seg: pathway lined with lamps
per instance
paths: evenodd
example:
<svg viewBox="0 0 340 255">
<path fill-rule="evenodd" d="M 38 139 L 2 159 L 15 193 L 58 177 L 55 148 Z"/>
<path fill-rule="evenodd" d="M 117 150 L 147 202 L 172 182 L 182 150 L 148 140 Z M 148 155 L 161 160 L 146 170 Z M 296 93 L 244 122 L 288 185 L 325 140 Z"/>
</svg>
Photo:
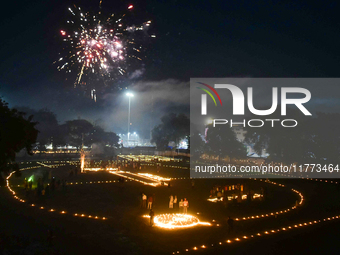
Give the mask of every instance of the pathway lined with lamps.
<svg viewBox="0 0 340 255">
<path fill-rule="evenodd" d="M 311 220 L 283 226 L 279 228 L 265 230 L 255 233 L 227 239 L 227 240 L 217 242 L 210 245 L 204 244 L 185 249 L 172 252 L 171 254 L 187 253 L 193 251 L 204 250 L 208 248 L 212 248 L 224 245 L 230 245 L 230 244 L 248 240 L 249 239 L 254 239 L 273 234 L 276 234 L 281 232 L 290 231 L 298 228 L 305 227 L 313 225 L 330 221 L 336 220 L 340 218 L 340 214 L 336 214 L 331 216 L 320 219 Z M 319 179 L 307 178 L 301 177 L 297 178 L 313 181 L 326 182 L 324 183 L 334 184 L 338 185 L 339 183 L 335 181 L 331 181 Z M 300 200 L 299 205 L 303 204 L 304 198 L 302 193 L 294 189 L 291 190 L 296 193 L 300 196 Z M 253 216 L 251 217 L 246 217 L 242 218 L 243 220 L 252 219 L 258 219 L 261 217 Z M 267 180 L 266 182 L 270 182 L 275 185 L 278 184 Z M 278 212 L 274 213 L 269 214 L 273 216 Z M 284 177 L 286 175 L 279 174 Z M 288 177 L 293 177 L 292 175 Z"/>
<path fill-rule="evenodd" d="M 340 218 L 340 215 L 336 215 L 328 217 L 322 219 L 305 222 L 295 223 L 297 224 L 292 224 L 278 228 L 265 230 L 255 233 L 248 235 L 241 236 L 219 241 L 220 242 L 213 243 L 210 245 L 204 244 L 190 248 L 187 248 L 180 251 L 175 251 L 171 253 L 173 254 L 186 253 L 186 252 L 191 251 L 196 251 L 200 249 L 212 248 L 214 247 L 223 245 L 228 244 L 228 245 L 236 242 L 245 241 L 248 239 L 252 239 L 262 237 L 268 235 L 275 234 L 280 232 L 294 230 L 294 229 L 313 225 L 329 221 L 336 220 Z"/>
<path fill-rule="evenodd" d="M 145 185 L 150 185 L 155 187 L 159 185 L 162 181 L 166 181 L 182 179 L 190 179 L 185 177 L 181 178 L 166 178 L 158 176 L 152 174 L 140 173 L 134 173 L 122 171 L 108 171 L 114 174 L 126 178 L 131 180 L 129 181 L 134 181 L 139 182 Z M 290 211 L 290 209 L 285 210 L 277 211 L 278 212 L 259 215 L 245 217 L 241 217 L 242 220 L 256 219 L 273 216 L 276 214 L 280 214 L 285 213 Z M 25 203 L 25 200 L 17 196 L 15 191 L 12 190 L 10 185 L 9 180 L 14 173 L 13 171 L 6 179 L 8 190 L 13 194 L 14 198 L 21 202 Z M 74 182 L 68 183 L 71 185 L 86 184 L 113 183 L 117 181 L 90 181 L 88 182 Z M 87 215 L 83 213 L 74 213 L 73 216 L 80 217 L 86 217 L 91 218 L 98 219 L 101 218 L 97 216 Z M 21 171 L 26 170 L 38 168 L 46 165 L 41 163 L 41 166 L 37 166 L 29 167 L 21 169 Z M 282 187 L 286 187 L 284 185 L 266 180 L 265 182 Z M 300 200 L 299 204 L 301 205 L 303 201 L 303 197 L 301 193 L 297 191 L 292 189 L 295 192 L 300 195 Z M 39 209 L 43 210 L 45 209 L 50 212 L 55 212 L 56 210 L 52 208 L 48 209 L 42 206 Z M 151 182 L 142 181 L 138 178 L 144 178 L 150 180 Z M 66 214 L 66 210 L 61 210 L 60 213 L 62 214 Z M 136 176 L 137 178 L 130 177 L 126 174 L 131 174 L 132 176 Z M 66 164 L 58 164 L 63 167 Z M 293 206 L 291 209 L 296 209 L 296 206 Z M 102 217 L 102 219 L 106 219 L 109 217 Z M 32 207 L 36 206 L 35 204 L 31 204 Z M 57 165 L 50 165 L 56 167 Z M 240 219 L 236 218 L 238 222 Z M 212 222 L 216 222 L 213 219 Z M 97 171 L 96 169 L 93 171 Z M 259 180 L 262 181 L 262 179 Z"/>
</svg>

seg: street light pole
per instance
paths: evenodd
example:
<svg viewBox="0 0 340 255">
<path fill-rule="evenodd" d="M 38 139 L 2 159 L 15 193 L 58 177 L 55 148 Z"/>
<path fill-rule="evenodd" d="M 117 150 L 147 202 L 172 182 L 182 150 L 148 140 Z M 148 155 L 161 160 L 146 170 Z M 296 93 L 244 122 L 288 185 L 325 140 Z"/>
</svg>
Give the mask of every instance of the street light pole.
<svg viewBox="0 0 340 255">
<path fill-rule="evenodd" d="M 130 119 L 131 103 L 131 97 L 133 97 L 133 95 L 134 94 L 130 93 L 125 94 L 128 96 L 129 100 L 128 115 L 128 126 L 127 141 L 129 147 L 129 143 L 130 131 L 129 133 L 130 129 Z"/>
</svg>

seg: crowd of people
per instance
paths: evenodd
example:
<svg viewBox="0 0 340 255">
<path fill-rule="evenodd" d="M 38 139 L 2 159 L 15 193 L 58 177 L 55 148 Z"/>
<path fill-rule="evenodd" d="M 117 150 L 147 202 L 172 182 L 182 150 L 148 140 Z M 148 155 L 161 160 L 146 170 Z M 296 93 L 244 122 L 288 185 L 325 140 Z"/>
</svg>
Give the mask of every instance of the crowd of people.
<svg viewBox="0 0 340 255">
<path fill-rule="evenodd" d="M 67 186 L 68 185 L 66 180 L 64 179 L 60 180 L 60 179 L 57 180 L 53 177 L 49 183 L 45 184 L 45 183 L 42 178 L 38 178 L 36 185 L 37 186 L 33 185 L 33 180 L 29 180 L 29 182 L 25 177 L 24 182 L 24 187 L 26 195 L 26 197 L 30 196 L 33 192 L 33 194 L 38 197 L 44 196 L 48 196 L 56 190 L 60 189 L 65 190 Z"/>
<path fill-rule="evenodd" d="M 171 195 L 170 194 L 168 207 L 175 213 L 182 213 L 187 214 L 189 205 L 187 198 L 181 199 L 179 200 L 175 194 L 175 196 Z M 142 192 L 140 196 L 140 207 L 149 210 L 150 222 L 151 227 L 153 225 L 153 221 L 154 215 L 153 206 L 155 199 L 155 194 L 146 195 L 146 194 Z"/>
<path fill-rule="evenodd" d="M 182 213 L 187 213 L 187 212 L 189 205 L 187 198 L 181 199 L 179 200 L 175 194 L 175 196 L 171 195 L 170 194 L 169 200 L 168 208 L 171 209 L 175 212 Z M 146 195 L 145 193 L 141 193 L 140 198 L 140 207 L 145 209 L 149 209 L 149 210 L 153 208 L 153 204 L 155 199 L 155 194 Z"/>
<path fill-rule="evenodd" d="M 169 209 L 174 209 L 174 211 L 178 211 L 180 213 L 185 213 L 186 215 L 189 205 L 189 203 L 187 199 L 186 198 L 182 199 L 179 202 L 177 196 L 170 195 L 169 200 Z"/>
</svg>

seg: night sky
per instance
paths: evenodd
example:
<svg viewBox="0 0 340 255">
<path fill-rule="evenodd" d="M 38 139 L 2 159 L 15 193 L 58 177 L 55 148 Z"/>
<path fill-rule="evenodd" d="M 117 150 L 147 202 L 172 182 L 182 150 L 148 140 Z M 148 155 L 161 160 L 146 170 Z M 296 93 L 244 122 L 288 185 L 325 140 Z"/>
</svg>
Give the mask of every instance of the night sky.
<svg viewBox="0 0 340 255">
<path fill-rule="evenodd" d="M 146 134 L 152 125 L 157 123 L 160 116 L 169 111 L 189 113 L 189 81 L 191 77 L 339 77 L 340 55 L 339 49 L 340 37 L 340 29 L 338 17 L 339 9 L 335 1 L 199 1 L 156 0 L 135 2 L 103 0 L 102 8 L 108 13 L 122 12 L 130 4 L 134 5 L 133 14 L 136 20 L 153 20 L 151 31 L 157 36 L 148 47 L 141 68 L 132 71 L 126 77 L 112 83 L 112 87 L 127 87 L 136 93 L 132 106 L 131 117 L 134 131 Z M 108 131 L 124 132 L 127 120 L 127 99 L 123 94 L 126 90 L 111 90 L 101 94 L 96 104 L 84 91 L 72 88 L 62 72 L 58 72 L 52 63 L 57 60 L 60 49 L 60 30 L 70 15 L 67 9 L 75 3 L 86 10 L 97 10 L 99 1 L 78 1 L 54 0 L 50 1 L 7 1 L 1 11 L 1 32 L 0 95 L 12 106 L 28 106 L 36 109 L 47 108 L 56 113 L 60 122 L 79 117 L 94 121 L 99 119 Z M 132 76 L 133 71 L 140 75 Z"/>
</svg>

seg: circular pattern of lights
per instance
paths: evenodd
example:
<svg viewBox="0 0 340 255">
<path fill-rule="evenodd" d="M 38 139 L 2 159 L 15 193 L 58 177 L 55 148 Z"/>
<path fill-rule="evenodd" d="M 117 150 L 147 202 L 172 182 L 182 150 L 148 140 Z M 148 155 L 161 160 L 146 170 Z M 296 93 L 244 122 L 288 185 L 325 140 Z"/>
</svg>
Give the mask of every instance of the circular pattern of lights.
<svg viewBox="0 0 340 255">
<path fill-rule="evenodd" d="M 181 214 L 177 213 L 179 214 L 161 214 L 154 217 L 154 222 L 155 226 L 167 229 L 184 228 L 193 227 L 199 225 L 204 225 L 208 226 L 212 225 L 208 222 L 202 222 L 195 216 L 190 215 L 186 214 Z"/>
</svg>

